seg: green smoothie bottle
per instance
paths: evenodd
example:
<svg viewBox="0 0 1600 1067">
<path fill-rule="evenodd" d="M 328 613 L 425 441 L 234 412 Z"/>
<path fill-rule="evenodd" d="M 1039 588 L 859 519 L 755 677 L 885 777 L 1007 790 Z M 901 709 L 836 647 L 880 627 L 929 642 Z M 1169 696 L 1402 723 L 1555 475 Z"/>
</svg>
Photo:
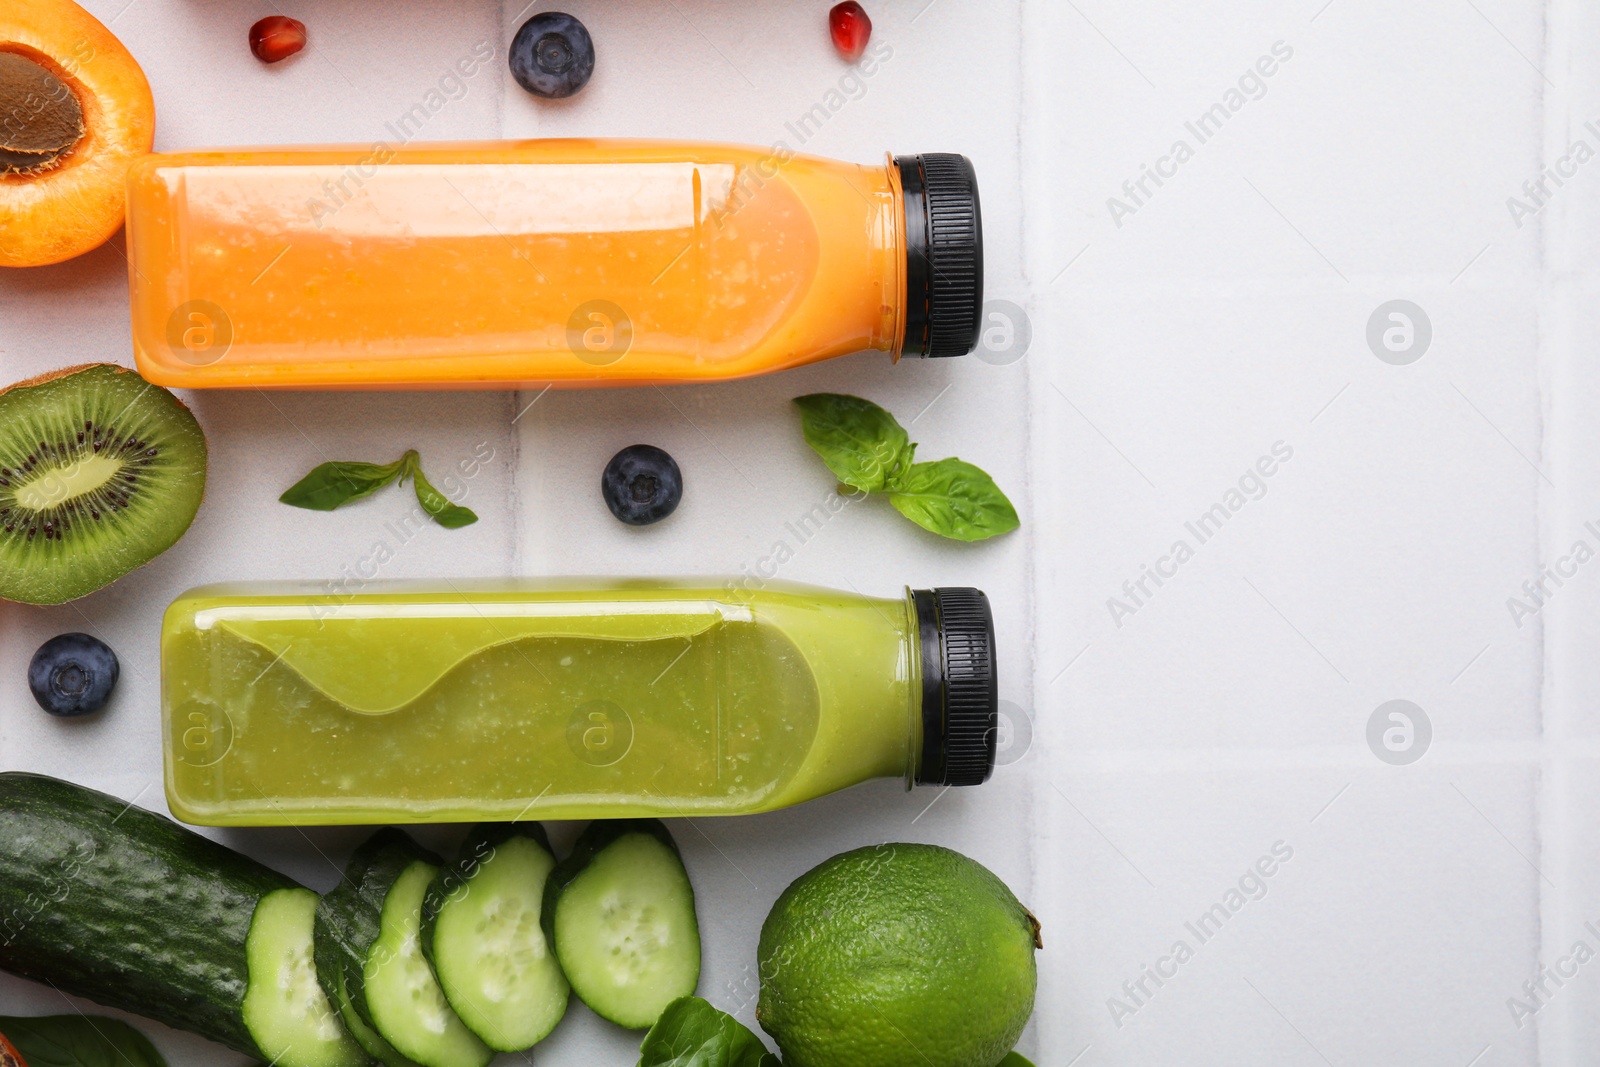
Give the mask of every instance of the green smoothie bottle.
<svg viewBox="0 0 1600 1067">
<path fill-rule="evenodd" d="M 741 814 L 782 808 L 876 777 L 899 777 L 911 784 L 974 785 L 985 781 L 994 765 L 997 707 L 993 618 L 986 596 L 973 588 L 910 591 L 900 599 L 878 599 L 784 583 L 579 580 L 533 583 L 230 585 L 193 589 L 169 607 L 162 632 L 162 681 L 166 791 L 171 812 L 186 822 L 216 826 L 456 822 Z"/>
</svg>

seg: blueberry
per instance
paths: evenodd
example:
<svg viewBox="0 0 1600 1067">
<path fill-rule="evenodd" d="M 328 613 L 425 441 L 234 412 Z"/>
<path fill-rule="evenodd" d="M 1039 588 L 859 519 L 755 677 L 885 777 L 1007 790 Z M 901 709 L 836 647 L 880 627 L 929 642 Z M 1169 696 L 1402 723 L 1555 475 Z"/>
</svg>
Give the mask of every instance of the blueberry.
<svg viewBox="0 0 1600 1067">
<path fill-rule="evenodd" d="M 549 98 L 567 98 L 582 90 L 593 73 L 596 55 L 592 39 L 583 24 L 573 16 L 558 12 L 543 12 L 527 20 L 515 35 L 509 53 L 510 70 L 517 82 L 532 95 Z"/>
<path fill-rule="evenodd" d="M 617 519 L 629 525 L 649 525 L 667 517 L 677 508 L 682 496 L 682 477 L 678 465 L 667 452 L 650 445 L 634 445 L 622 450 L 611 459 L 602 475 L 602 494 L 608 506 Z"/>
<path fill-rule="evenodd" d="M 90 714 L 103 708 L 109 699 L 119 676 L 119 661 L 110 647 L 92 636 L 80 633 L 68 633 L 53 638 L 40 647 L 30 662 L 28 673 L 29 685 L 36 700 L 43 709 L 52 715 L 70 717 Z"/>
</svg>

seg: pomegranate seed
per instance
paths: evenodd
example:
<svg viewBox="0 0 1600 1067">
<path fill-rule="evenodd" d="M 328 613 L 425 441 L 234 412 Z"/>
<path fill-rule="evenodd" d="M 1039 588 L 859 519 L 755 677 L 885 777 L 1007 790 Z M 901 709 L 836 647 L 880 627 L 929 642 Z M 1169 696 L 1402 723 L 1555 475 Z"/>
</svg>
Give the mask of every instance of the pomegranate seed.
<svg viewBox="0 0 1600 1067">
<path fill-rule="evenodd" d="M 298 20 L 280 15 L 262 18 L 251 27 L 249 37 L 251 51 L 260 60 L 266 63 L 276 63 L 301 51 L 307 43 L 306 26 Z"/>
<path fill-rule="evenodd" d="M 831 9 L 829 19 L 832 40 L 836 48 L 843 57 L 852 62 L 858 60 L 863 54 L 871 36 L 872 24 L 866 12 L 856 0 L 846 0 Z"/>
</svg>

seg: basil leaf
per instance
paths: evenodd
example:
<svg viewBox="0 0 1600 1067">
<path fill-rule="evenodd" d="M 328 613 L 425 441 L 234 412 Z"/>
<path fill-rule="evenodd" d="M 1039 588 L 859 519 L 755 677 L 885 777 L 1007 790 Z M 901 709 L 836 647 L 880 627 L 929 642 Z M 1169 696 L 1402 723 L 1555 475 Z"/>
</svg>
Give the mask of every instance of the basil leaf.
<svg viewBox="0 0 1600 1067">
<path fill-rule="evenodd" d="M 1014 1051 L 1006 1056 L 996 1067 L 1034 1067 L 1033 1063 Z"/>
<path fill-rule="evenodd" d="M 801 410 L 803 431 L 806 440 L 840 481 L 853 488 L 874 492 L 895 488 L 912 463 L 915 448 L 906 431 L 887 410 L 862 398 L 838 394 L 818 393 L 797 398 L 793 401 Z"/>
<path fill-rule="evenodd" d="M 412 478 L 419 503 L 437 523 L 449 529 L 456 529 L 478 522 L 478 516 L 469 509 L 454 504 L 428 482 L 421 469 L 419 455 L 414 451 L 409 451 L 403 461 L 407 466 L 400 479 L 402 484 L 408 475 Z"/>
<path fill-rule="evenodd" d="M 110 1018 L 79 1015 L 64 1015 L 36 1018 L 0 1018 L 0 1030 L 30 1067 L 167 1067 L 166 1061 L 145 1036 L 126 1023 Z"/>
<path fill-rule="evenodd" d="M 418 503 L 440 525 L 452 530 L 477 522 L 479 518 L 470 510 L 453 504 L 430 484 L 422 472 L 419 453 L 409 449 L 397 462 L 385 465 L 351 462 L 322 463 L 280 497 L 280 502 L 309 510 L 329 511 L 368 496 L 398 479 L 402 485 L 408 477 L 414 479 Z"/>
<path fill-rule="evenodd" d="M 670 1003 L 643 1039 L 638 1067 L 779 1067 L 780 1062 L 750 1030 L 731 1016 L 716 1009 L 705 1000 L 690 996 Z"/>
<path fill-rule="evenodd" d="M 330 462 L 319 465 L 280 497 L 280 503 L 311 510 L 331 511 L 343 505 L 370 495 L 393 481 L 401 473 L 405 460 L 386 465 L 349 462 Z"/>
<path fill-rule="evenodd" d="M 935 462 L 914 464 L 889 499 L 897 510 L 927 530 L 946 537 L 969 542 L 985 539 L 1016 529 L 1020 522 L 1014 507 L 988 474 L 974 465 L 952 458 Z"/>
</svg>

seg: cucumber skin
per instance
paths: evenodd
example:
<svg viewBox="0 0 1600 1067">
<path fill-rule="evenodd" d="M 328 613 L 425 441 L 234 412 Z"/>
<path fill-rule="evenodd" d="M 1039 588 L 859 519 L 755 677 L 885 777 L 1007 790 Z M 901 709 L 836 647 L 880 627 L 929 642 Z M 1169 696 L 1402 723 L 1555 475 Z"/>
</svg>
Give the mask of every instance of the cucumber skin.
<svg viewBox="0 0 1600 1067">
<path fill-rule="evenodd" d="M 368 953 L 379 936 L 383 903 L 392 885 L 410 865 L 420 860 L 439 866 L 444 861 L 403 832 L 390 826 L 377 831 L 352 854 L 339 885 L 320 899 L 315 916 L 314 953 L 318 980 L 332 1003 L 338 1004 L 337 975 L 342 971 L 350 999 L 359 1017 L 376 1031 L 365 996 L 364 967 Z"/>
<path fill-rule="evenodd" d="M 299 883 L 167 819 L 108 795 L 50 777 L 22 772 L 0 772 L 0 968 L 85 998 L 203 1036 L 249 1055 L 263 1057 L 242 1020 L 242 1005 L 249 978 L 245 944 L 259 898 Z"/>
<path fill-rule="evenodd" d="M 423 953 L 430 964 L 434 964 L 433 938 L 438 916 L 451 894 L 476 872 L 478 865 L 492 855 L 496 846 L 514 837 L 520 836 L 529 838 L 554 857 L 555 853 L 544 827 L 536 822 L 515 822 L 511 823 L 481 823 L 473 826 L 463 841 L 455 861 L 443 867 L 428 890 L 424 903 L 420 936 Z"/>
</svg>

